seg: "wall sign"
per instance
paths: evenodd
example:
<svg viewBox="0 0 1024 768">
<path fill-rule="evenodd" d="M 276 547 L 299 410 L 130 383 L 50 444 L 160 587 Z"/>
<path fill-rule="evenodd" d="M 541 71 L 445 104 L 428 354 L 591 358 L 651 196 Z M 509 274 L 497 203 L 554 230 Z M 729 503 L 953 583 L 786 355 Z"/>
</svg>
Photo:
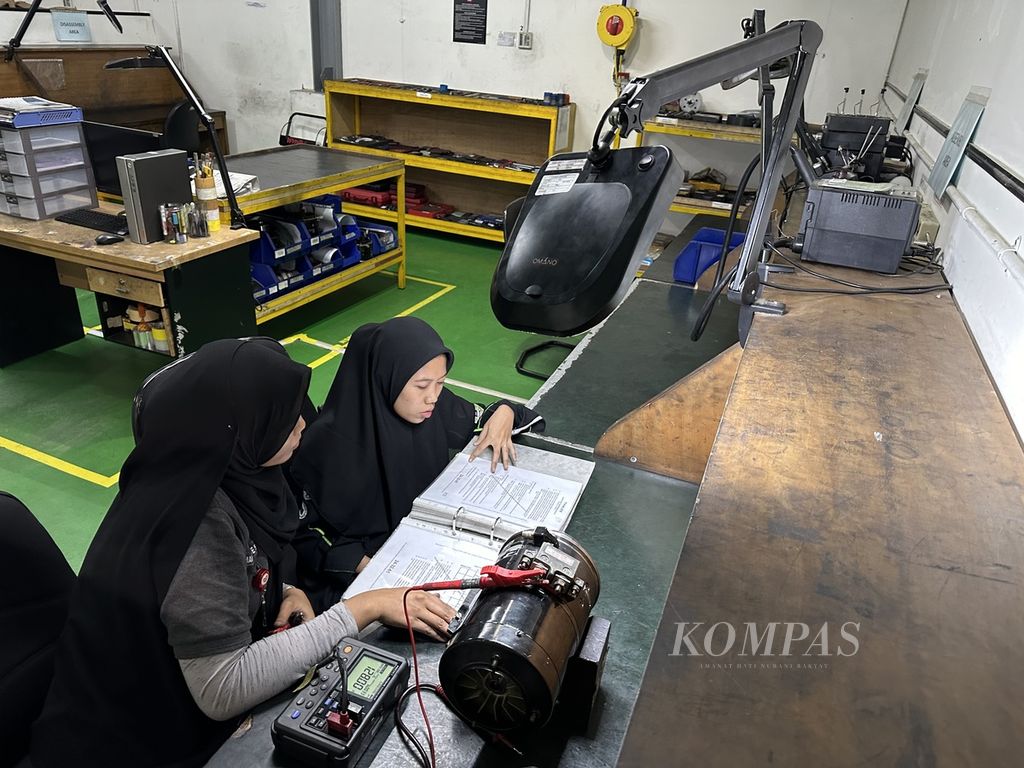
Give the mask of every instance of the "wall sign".
<svg viewBox="0 0 1024 768">
<path fill-rule="evenodd" d="M 479 44 L 486 44 L 487 10 L 487 0 L 454 0 L 453 42 Z"/>
<path fill-rule="evenodd" d="M 973 87 L 968 94 L 958 114 L 951 127 L 928 178 L 928 183 L 937 198 L 941 198 L 959 168 L 973 134 L 985 108 L 990 92 L 988 88 Z"/>
<path fill-rule="evenodd" d="M 87 13 L 84 11 L 68 9 L 59 9 L 53 8 L 50 12 L 57 42 L 90 42 L 92 38 Z"/>
</svg>

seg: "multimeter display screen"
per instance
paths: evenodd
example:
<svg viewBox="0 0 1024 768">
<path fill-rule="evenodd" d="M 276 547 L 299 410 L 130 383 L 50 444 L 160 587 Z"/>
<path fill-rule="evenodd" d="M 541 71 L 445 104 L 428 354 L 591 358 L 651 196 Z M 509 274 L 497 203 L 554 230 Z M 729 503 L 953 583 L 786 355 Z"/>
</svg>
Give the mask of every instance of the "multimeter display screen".
<svg viewBox="0 0 1024 768">
<path fill-rule="evenodd" d="M 374 700 L 398 665 L 394 663 L 363 653 L 348 672 L 348 689 L 350 693 L 367 700 Z"/>
</svg>

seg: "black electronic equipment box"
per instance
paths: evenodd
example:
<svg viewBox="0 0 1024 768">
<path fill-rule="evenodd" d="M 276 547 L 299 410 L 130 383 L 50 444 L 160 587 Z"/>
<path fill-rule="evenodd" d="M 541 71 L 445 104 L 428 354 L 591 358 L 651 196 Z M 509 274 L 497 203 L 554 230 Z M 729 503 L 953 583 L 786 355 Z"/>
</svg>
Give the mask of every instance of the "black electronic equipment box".
<svg viewBox="0 0 1024 768">
<path fill-rule="evenodd" d="M 308 765 L 320 768 L 355 765 L 382 725 L 390 719 L 399 697 L 408 683 L 410 669 L 406 659 L 350 638 L 344 638 L 331 656 L 320 664 L 310 679 L 281 712 L 272 725 L 272 739 L 277 749 Z M 338 723 L 344 703 L 342 662 L 347 676 L 347 708 L 350 724 Z"/>
<path fill-rule="evenodd" d="M 825 179 L 814 182 L 809 188 L 799 232 L 792 244 L 792 251 L 800 253 L 803 260 L 892 274 L 897 272 L 902 258 L 909 250 L 918 225 L 921 206 L 919 194 L 910 187 L 835 179 Z"/>
</svg>

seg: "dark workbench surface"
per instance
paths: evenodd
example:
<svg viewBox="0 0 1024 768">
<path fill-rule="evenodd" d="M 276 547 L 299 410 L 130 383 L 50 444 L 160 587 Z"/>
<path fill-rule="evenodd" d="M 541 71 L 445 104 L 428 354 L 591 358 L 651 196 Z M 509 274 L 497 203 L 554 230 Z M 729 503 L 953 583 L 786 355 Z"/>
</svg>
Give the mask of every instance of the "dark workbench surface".
<svg viewBox="0 0 1024 768">
<path fill-rule="evenodd" d="M 621 417 L 668 387 L 737 341 L 738 307 L 724 298 L 719 299 L 709 324 L 700 340 L 694 344 L 689 336 L 707 294 L 679 284 L 670 284 L 642 279 L 635 284 L 632 292 L 596 334 L 586 337 L 532 400 L 545 417 L 547 434 L 573 443 L 593 447 L 605 430 Z"/>
</svg>

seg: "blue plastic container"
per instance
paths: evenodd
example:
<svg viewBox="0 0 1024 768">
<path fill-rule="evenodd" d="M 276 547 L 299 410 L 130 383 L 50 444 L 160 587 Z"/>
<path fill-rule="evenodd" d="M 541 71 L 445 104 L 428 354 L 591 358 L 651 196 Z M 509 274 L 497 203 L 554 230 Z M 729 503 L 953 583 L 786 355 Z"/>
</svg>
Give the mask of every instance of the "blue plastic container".
<svg viewBox="0 0 1024 768">
<path fill-rule="evenodd" d="M 673 276 L 675 281 L 694 284 L 703 272 L 716 263 L 722 255 L 722 247 L 725 237 L 725 230 L 704 227 L 698 230 L 693 238 L 675 259 Z M 745 233 L 735 233 L 731 236 L 728 251 L 742 244 L 745 239 Z"/>
<path fill-rule="evenodd" d="M 370 238 L 372 245 L 371 257 L 375 257 L 392 250 L 398 246 L 397 235 L 397 230 L 393 227 L 360 219 L 358 223 L 364 234 Z"/>
</svg>

